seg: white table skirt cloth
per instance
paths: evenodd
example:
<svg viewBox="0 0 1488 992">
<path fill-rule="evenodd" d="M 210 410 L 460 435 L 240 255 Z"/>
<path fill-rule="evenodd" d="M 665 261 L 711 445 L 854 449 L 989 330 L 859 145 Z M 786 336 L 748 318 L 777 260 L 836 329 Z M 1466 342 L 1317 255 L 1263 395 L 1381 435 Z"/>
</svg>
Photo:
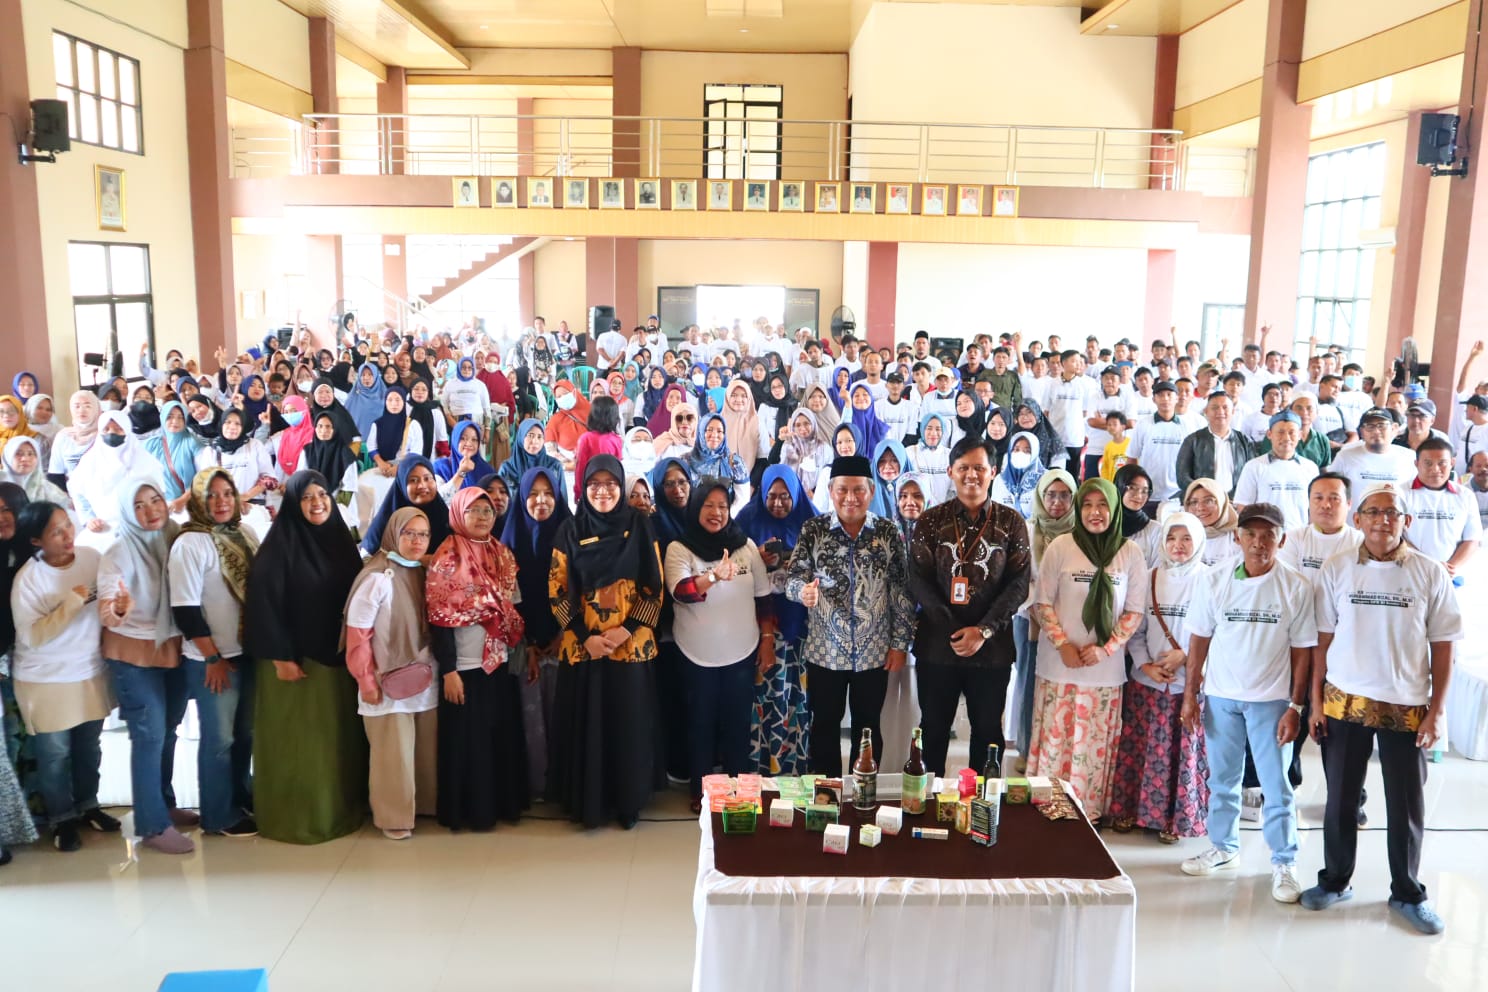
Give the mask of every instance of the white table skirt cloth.
<svg viewBox="0 0 1488 992">
<path fill-rule="evenodd" d="M 939 983 L 935 956 L 959 960 L 957 986 L 985 966 L 988 986 L 1038 989 L 1042 992 L 1131 992 L 1134 987 L 1136 893 L 1130 878 L 957 880 L 842 877 L 740 877 L 724 875 L 714 868 L 711 814 L 705 809 L 700 817 L 701 841 L 693 907 L 697 930 L 693 992 L 774 992 L 852 988 L 864 992 L 920 992 Z M 759 829 L 770 829 L 762 814 Z M 959 836 L 951 843 L 970 843 Z"/>
</svg>

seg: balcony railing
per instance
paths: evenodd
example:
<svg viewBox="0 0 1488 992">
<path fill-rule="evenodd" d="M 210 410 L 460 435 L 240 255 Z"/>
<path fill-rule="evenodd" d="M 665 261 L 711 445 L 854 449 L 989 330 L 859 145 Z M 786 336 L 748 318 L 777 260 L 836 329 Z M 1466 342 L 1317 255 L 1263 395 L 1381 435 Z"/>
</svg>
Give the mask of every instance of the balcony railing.
<svg viewBox="0 0 1488 992">
<path fill-rule="evenodd" d="M 342 174 L 609 176 L 617 174 L 680 178 L 816 179 L 830 181 L 946 182 L 1126 189 L 1194 189 L 1184 166 L 1195 158 L 1172 130 L 853 121 L 650 117 L 399 115 L 307 115 L 302 125 L 234 130 L 232 151 L 235 176 Z M 1215 155 L 1205 148 L 1202 191 L 1238 195 L 1249 192 L 1251 161 L 1244 153 Z"/>
</svg>

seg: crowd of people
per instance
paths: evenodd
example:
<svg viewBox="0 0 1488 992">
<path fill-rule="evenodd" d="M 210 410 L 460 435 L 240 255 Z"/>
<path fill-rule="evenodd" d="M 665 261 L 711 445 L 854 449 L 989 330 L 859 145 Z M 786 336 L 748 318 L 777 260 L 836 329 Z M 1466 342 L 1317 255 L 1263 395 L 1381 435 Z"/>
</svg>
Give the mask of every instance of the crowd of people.
<svg viewBox="0 0 1488 992">
<path fill-rule="evenodd" d="M 387 838 L 407 840 L 423 815 L 452 830 L 489 830 L 544 800 L 589 829 L 612 820 L 629 829 L 668 780 L 699 804 L 707 773 L 842 774 L 842 727 L 870 736 L 881 767 L 897 769 L 918 726 L 927 767 L 943 775 L 959 706 L 965 705 L 974 768 L 992 747 L 1017 747 L 1017 771 L 1065 779 L 1098 825 L 1210 842 L 1181 869 L 1202 876 L 1237 865 L 1240 818 L 1262 819 L 1277 900 L 1322 909 L 1349 896 L 1368 760 L 1377 743 L 1388 817 L 1391 906 L 1423 933 L 1443 928 L 1419 879 L 1426 753 L 1441 740 L 1454 643 L 1463 636 L 1456 587 L 1488 521 L 1488 379 L 1473 380 L 1475 345 L 1444 420 L 1419 384 L 1376 385 L 1332 347 L 1295 362 L 1262 343 L 1202 359 L 1198 342 L 1063 349 L 1059 338 L 976 335 L 958 355 L 933 355 L 926 331 L 891 349 L 769 323 L 664 333 L 654 315 L 627 335 L 618 321 L 593 341 L 537 319 L 516 341 L 494 341 L 477 325 L 420 338 L 341 325 L 335 350 L 271 337 L 208 372 L 179 353 L 69 397 L 65 414 L 25 371 L 1 400 L 0 649 L 6 748 L 0 761 L 0 849 L 36 840 L 35 812 L 59 851 L 77 851 L 85 831 L 122 830 L 98 803 L 101 728 L 116 706 L 130 734 L 134 829 L 147 849 L 181 855 L 196 847 L 185 831 L 313 844 L 358 830 L 367 812 Z M 1323 867 L 1313 888 L 1298 881 L 1295 789 L 1308 736 L 1321 746 L 1328 788 Z M 199 812 L 178 807 L 172 788 L 176 736 L 190 700 L 200 717 Z"/>
</svg>

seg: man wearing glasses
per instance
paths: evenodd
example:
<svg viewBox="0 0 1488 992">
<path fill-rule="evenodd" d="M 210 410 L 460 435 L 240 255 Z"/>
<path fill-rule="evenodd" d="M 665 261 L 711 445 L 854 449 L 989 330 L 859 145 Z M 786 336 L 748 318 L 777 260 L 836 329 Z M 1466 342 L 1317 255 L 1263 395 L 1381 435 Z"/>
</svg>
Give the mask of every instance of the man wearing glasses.
<svg viewBox="0 0 1488 992">
<path fill-rule="evenodd" d="M 1002 748 L 1005 742 L 1001 721 L 1016 650 L 1010 621 L 1027 596 L 1031 558 L 1027 524 L 1016 510 L 989 498 L 994 466 L 984 439 L 967 437 L 958 442 L 949 454 L 949 473 L 956 497 L 925 510 L 915 526 L 910 544 L 909 587 L 922 612 L 914 643 L 925 764 L 933 774 L 944 774 L 950 732 L 959 701 L 964 695 L 971 727 L 969 763 L 972 768 L 984 768 L 988 744 Z"/>
<path fill-rule="evenodd" d="M 1395 412 L 1385 408 L 1373 407 L 1364 412 L 1357 423 L 1361 443 L 1340 450 L 1330 466 L 1332 470 L 1349 477 L 1356 498 L 1374 486 L 1387 483 L 1395 485 L 1397 489 L 1407 487 L 1417 475 L 1412 451 L 1391 444 L 1400 422 Z"/>
<path fill-rule="evenodd" d="M 1139 423 L 1127 452 L 1128 459 L 1141 466 L 1152 480 L 1153 491 L 1150 496 L 1149 514 L 1154 512 L 1157 503 L 1178 496 L 1177 465 L 1179 451 L 1191 431 L 1177 413 L 1177 388 L 1171 382 L 1159 382 L 1152 388 L 1152 400 L 1156 408 L 1150 420 Z"/>
<path fill-rule="evenodd" d="M 1402 490 L 1384 483 L 1363 492 L 1354 520 L 1364 537 L 1357 554 L 1337 554 L 1322 567 L 1316 594 L 1318 641 L 1312 657 L 1310 727 L 1314 736 L 1327 742 L 1324 758 L 1328 792 L 1324 823 L 1324 864 L 1316 885 L 1301 895 L 1302 906 L 1319 911 L 1352 897 L 1350 882 L 1356 865 L 1357 829 L 1354 814 L 1374 743 L 1378 742 L 1387 813 L 1387 848 L 1391 879 L 1390 909 L 1423 934 L 1441 934 L 1445 924 L 1429 902 L 1418 876 L 1424 825 L 1426 753 L 1444 732 L 1444 708 L 1452 666 L 1453 643 L 1463 637 L 1462 620 L 1447 571 L 1403 540 L 1410 519 Z"/>
</svg>

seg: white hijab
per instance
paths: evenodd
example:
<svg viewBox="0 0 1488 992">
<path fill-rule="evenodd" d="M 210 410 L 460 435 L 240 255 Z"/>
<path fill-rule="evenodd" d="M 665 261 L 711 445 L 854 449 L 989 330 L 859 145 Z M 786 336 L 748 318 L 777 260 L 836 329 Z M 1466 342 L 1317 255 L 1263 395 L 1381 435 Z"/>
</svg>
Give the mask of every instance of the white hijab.
<svg viewBox="0 0 1488 992">
<path fill-rule="evenodd" d="M 164 527 L 157 531 L 145 531 L 138 523 L 134 508 L 135 498 L 141 488 L 152 488 L 164 498 L 165 486 L 157 472 L 132 474 L 115 488 L 119 527 L 119 540 L 105 552 L 119 567 L 122 581 L 133 599 L 132 613 L 154 617 L 155 644 L 157 648 L 176 632 L 171 610 L 167 574 L 170 545 L 179 531 L 179 526 L 167 516 Z M 100 590 L 100 597 L 113 595 L 114 590 Z"/>
<path fill-rule="evenodd" d="M 118 498 L 112 491 L 126 477 L 137 472 L 146 472 L 158 468 L 158 464 L 133 433 L 128 414 L 122 411 L 110 411 L 102 414 L 98 421 L 99 436 L 79 461 L 69 479 L 69 487 L 81 493 L 95 512 L 109 520 L 115 520 Z M 124 430 L 124 442 L 113 448 L 101 439 L 108 424 L 113 424 Z"/>
</svg>

